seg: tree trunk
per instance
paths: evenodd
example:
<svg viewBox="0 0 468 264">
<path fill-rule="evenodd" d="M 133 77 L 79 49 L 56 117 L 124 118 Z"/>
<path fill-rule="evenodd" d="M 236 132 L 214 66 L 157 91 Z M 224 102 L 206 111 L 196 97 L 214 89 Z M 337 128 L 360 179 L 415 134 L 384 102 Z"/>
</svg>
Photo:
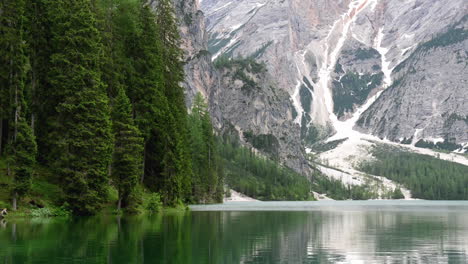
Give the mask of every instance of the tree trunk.
<svg viewBox="0 0 468 264">
<path fill-rule="evenodd" d="M 143 167 L 142 171 L 141 180 L 141 184 L 143 184 L 144 180 L 145 173 L 146 159 L 146 144 L 145 142 L 144 148 L 144 152 L 143 163 L 142 167 Z"/>
<path fill-rule="evenodd" d="M 31 115 L 31 127 L 33 135 L 34 137 L 35 133 L 35 116 L 33 112 Z"/>
<path fill-rule="evenodd" d="M 4 119 L 0 118 L 0 157 L 2 154 L 2 150 L 3 134 L 3 120 Z"/>
<path fill-rule="evenodd" d="M 13 207 L 13 211 L 17 211 L 17 197 L 18 195 L 16 191 L 13 196 L 12 207 Z"/>
<path fill-rule="evenodd" d="M 122 198 L 119 198 L 117 208 L 118 212 L 119 211 L 121 210 Z"/>
<path fill-rule="evenodd" d="M 14 131 L 14 142 L 16 142 L 18 130 L 18 124 L 21 108 L 20 104 L 19 106 L 18 95 L 18 84 L 16 84 L 15 87 L 15 109 L 14 122 L 15 126 Z"/>
</svg>

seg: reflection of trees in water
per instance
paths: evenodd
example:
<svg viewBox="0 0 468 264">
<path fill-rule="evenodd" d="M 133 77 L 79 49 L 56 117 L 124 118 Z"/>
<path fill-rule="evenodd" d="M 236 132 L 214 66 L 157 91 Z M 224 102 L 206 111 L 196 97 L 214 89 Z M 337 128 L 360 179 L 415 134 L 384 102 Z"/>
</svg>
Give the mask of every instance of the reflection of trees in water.
<svg viewBox="0 0 468 264">
<path fill-rule="evenodd" d="M 437 239 L 446 239 L 452 241 L 463 231 L 467 231 L 468 227 L 460 224 L 462 215 L 456 214 L 443 218 L 406 212 L 366 212 L 314 211 L 312 212 L 189 212 L 163 215 L 124 217 L 109 216 L 73 219 L 41 219 L 19 220 L 5 224 L 0 230 L 0 262 L 9 263 L 177 263 L 185 264 L 200 263 L 330 263 L 349 260 L 349 255 L 357 252 L 364 254 L 367 259 L 382 260 L 388 252 L 404 252 L 426 250 L 437 257 L 442 254 L 455 260 L 467 258 L 461 247 L 467 247 L 467 240 L 458 248 L 450 248 L 452 252 L 444 252 L 444 242 Z M 401 260 L 403 255 L 394 255 L 395 260 Z M 427 248 L 428 243 L 434 246 Z"/>
<path fill-rule="evenodd" d="M 0 227 L 4 229 L 6 228 L 7 224 L 7 220 L 5 219 L 1 219 L 0 222 Z"/>
<path fill-rule="evenodd" d="M 436 213 L 432 212 L 419 212 L 415 213 L 407 212 L 396 214 L 394 225 L 388 228 L 380 228 L 376 230 L 375 235 L 376 240 L 374 244 L 376 252 L 381 254 L 385 252 L 406 252 L 405 256 L 400 258 L 410 263 L 416 262 L 427 263 L 466 263 L 468 260 L 468 221 L 468 213 L 458 212 L 440 212 Z"/>
</svg>

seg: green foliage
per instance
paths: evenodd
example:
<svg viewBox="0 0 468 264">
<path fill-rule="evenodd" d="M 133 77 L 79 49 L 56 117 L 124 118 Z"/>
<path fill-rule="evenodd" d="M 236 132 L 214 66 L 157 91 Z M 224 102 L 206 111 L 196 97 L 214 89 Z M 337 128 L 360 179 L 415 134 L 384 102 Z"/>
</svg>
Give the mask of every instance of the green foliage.
<svg viewBox="0 0 468 264">
<path fill-rule="evenodd" d="M 239 80 L 243 82 L 242 91 L 249 93 L 256 92 L 254 91 L 260 88 L 254 79 L 252 75 L 258 75 L 266 72 L 267 70 L 265 64 L 256 62 L 254 58 L 250 57 L 246 58 L 239 57 L 235 59 L 224 55 L 216 59 L 214 63 L 215 67 L 219 69 L 223 69 L 227 70 L 232 71 L 232 78 L 235 80 Z"/>
<path fill-rule="evenodd" d="M 396 188 L 393 192 L 391 198 L 394 199 L 403 199 L 405 198 L 400 188 Z"/>
<path fill-rule="evenodd" d="M 214 64 L 216 68 L 220 69 L 224 68 L 231 69 L 235 67 L 245 71 L 249 73 L 256 74 L 262 73 L 267 71 L 266 66 L 264 63 L 258 63 L 255 59 L 251 57 L 243 58 L 244 57 L 233 58 L 226 56 L 221 56 L 215 60 Z"/>
<path fill-rule="evenodd" d="M 319 142 L 332 132 L 329 127 L 325 126 L 316 125 L 311 122 L 311 118 L 308 114 L 303 113 L 301 125 L 301 138 L 305 145 L 311 147 L 315 144 L 318 148 L 321 144 L 317 142 Z"/>
<path fill-rule="evenodd" d="M 279 142 L 277 138 L 273 135 L 271 134 L 266 134 L 254 135 L 251 131 L 247 131 L 245 132 L 244 133 L 244 137 L 247 142 L 251 143 L 253 147 L 263 152 L 268 154 L 275 160 L 279 159 Z"/>
<path fill-rule="evenodd" d="M 191 113 L 188 120 L 189 125 L 193 171 L 194 174 L 192 180 L 193 200 L 198 203 L 222 202 L 223 194 L 223 173 L 215 136 L 213 130 L 207 104 L 201 94 L 197 93 L 194 100 Z"/>
<path fill-rule="evenodd" d="M 15 179 L 8 177 L 4 183 L 9 191 L 29 199 L 28 194 L 58 203 L 66 200 L 75 214 L 94 214 L 108 203 L 108 191 L 117 189 L 123 207 L 137 209 L 142 194 L 140 190 L 146 188 L 161 192 L 161 200 L 166 204 L 176 204 L 181 201 L 186 202 L 192 200 L 192 161 L 184 93 L 180 84 L 184 77 L 182 53 L 176 20 L 171 1 L 167 0 L 158 1 L 154 9 L 142 2 L 135 0 L 61 1 L 37 0 L 27 4 L 22 1 L 4 1 L 0 3 L 1 45 L 8 48 L 0 50 L 2 66 L 0 74 L 0 156 L 4 151 L 6 142 L 11 154 L 8 162 Z M 36 153 L 34 133 L 38 141 L 40 168 L 47 168 L 58 176 L 45 179 L 32 177 Z M 140 177 L 145 188 L 137 188 Z M 108 102 L 112 102 L 112 115 Z"/>
<path fill-rule="evenodd" d="M 157 185 L 156 191 L 161 192 L 164 204 L 174 205 L 179 201 L 189 201 L 191 194 L 191 180 L 193 176 L 190 154 L 189 134 L 187 126 L 187 110 L 185 104 L 184 90 L 181 84 L 184 79 L 183 58 L 183 53 L 180 47 L 180 38 L 177 24 L 172 4 L 170 0 L 159 0 L 155 8 L 155 16 L 158 36 L 161 47 L 161 63 L 163 76 L 162 83 L 163 93 L 169 103 L 167 112 L 162 112 L 160 119 L 169 118 L 169 122 L 160 121 L 167 138 L 162 138 L 156 137 L 164 147 L 162 149 L 162 169 L 160 175 L 155 175 L 163 183 Z M 148 11 L 142 14 L 151 18 L 149 7 L 145 7 Z"/>
<path fill-rule="evenodd" d="M 334 149 L 341 144 L 347 140 L 349 138 L 343 138 L 345 139 L 332 140 L 334 141 L 326 142 L 319 142 L 313 145 L 312 144 L 312 149 L 314 152 L 318 152 L 320 153 L 328 151 Z"/>
<path fill-rule="evenodd" d="M 22 102 L 18 99 L 17 92 L 23 94 L 26 60 L 25 56 L 24 33 L 24 14 L 25 4 L 24 0 L 16 1 L 0 1 L 0 8 L 1 12 L 0 21 L 0 52 L 0 63 L 3 67 L 0 67 L 0 156 L 4 149 L 3 145 L 9 138 L 8 133 L 3 135 L 5 120 L 10 121 L 10 125 L 14 121 L 13 112 L 20 107 Z"/>
<path fill-rule="evenodd" d="M 205 50 L 201 50 L 197 53 L 196 58 L 199 58 L 204 57 L 211 56 L 211 53 L 209 51 Z"/>
<path fill-rule="evenodd" d="M 119 205 L 123 208 L 132 207 L 136 207 L 134 199 L 131 199 L 133 195 L 142 173 L 143 151 L 143 140 L 138 129 L 134 124 L 134 121 L 131 115 L 131 104 L 124 91 L 120 89 L 114 104 L 112 117 L 113 123 L 114 139 L 115 137 L 112 167 L 112 178 L 118 191 L 119 199 Z"/>
<path fill-rule="evenodd" d="M 310 113 L 312 106 L 312 94 L 309 90 L 305 85 L 301 85 L 300 90 L 300 98 L 301 104 L 305 112 Z"/>
<path fill-rule="evenodd" d="M 3 210 L 5 208 L 9 210 L 10 210 L 11 206 L 10 208 L 11 204 L 4 201 L 1 201 L 0 199 L 0 210 Z"/>
<path fill-rule="evenodd" d="M 464 146 L 451 142 L 446 138 L 443 142 L 440 142 L 434 143 L 430 141 L 426 141 L 422 139 L 417 142 L 416 143 L 415 145 L 416 147 L 433 149 L 441 150 L 452 151 L 459 149 L 460 149 Z"/>
<path fill-rule="evenodd" d="M 225 38 L 217 39 L 214 35 L 208 42 L 208 49 L 211 54 L 215 54 L 221 50 L 224 47 L 232 40 L 232 36 L 233 34 L 231 32 L 231 36 L 227 38 Z"/>
<path fill-rule="evenodd" d="M 14 174 L 13 185 L 11 190 L 14 201 L 23 197 L 28 193 L 31 187 L 31 182 L 33 170 L 36 161 L 37 147 L 33 132 L 26 119 L 28 108 L 26 102 L 26 96 L 29 92 L 26 88 L 26 74 L 28 70 L 25 40 L 25 1 L 21 0 L 19 1 L 6 1 L 0 3 L 0 10 L 2 10 L 2 16 L 0 19 L 0 41 L 3 47 L 4 47 L 0 53 L 0 63 L 4 66 L 0 72 L 0 110 L 0 156 L 2 153 L 3 142 L 9 142 L 9 151 L 10 159 L 8 160 L 14 167 Z M 6 123 L 12 128 L 5 130 L 2 126 Z M 3 134 L 4 130 L 8 133 Z"/>
<path fill-rule="evenodd" d="M 322 194 L 326 194 L 330 198 L 337 200 L 346 200 L 350 199 L 355 200 L 364 200 L 380 198 L 379 197 L 378 193 L 368 186 L 364 185 L 360 186 L 354 185 L 347 185 L 343 184 L 341 180 L 332 179 L 316 171 L 313 176 L 313 182 L 312 189 L 317 192 Z"/>
<path fill-rule="evenodd" d="M 348 72 L 338 80 L 333 80 L 333 90 L 334 112 L 339 116 L 337 117 L 342 117 L 345 113 L 353 110 L 355 105 L 360 105 L 364 103 L 368 96 L 371 91 L 382 83 L 383 77 L 383 73 L 373 74 L 365 74 L 361 75 L 356 73 Z"/>
<path fill-rule="evenodd" d="M 92 3 L 88 0 L 77 1 L 52 1 L 48 6 L 48 11 L 50 22 L 53 47 L 50 63 L 49 79 L 51 84 L 50 91 L 58 96 L 60 102 L 56 105 L 57 115 L 52 117 L 56 123 L 51 134 L 55 139 L 56 143 L 52 145 L 57 156 L 57 171 L 62 177 L 67 200 L 75 213 L 80 214 L 92 214 L 97 212 L 106 200 L 107 196 L 105 187 L 108 181 L 108 167 L 111 161 L 112 145 L 110 114 L 105 88 L 101 80 L 101 74 L 99 63 L 102 53 L 102 47 L 96 21 L 92 9 Z"/>
<path fill-rule="evenodd" d="M 220 152 L 223 159 L 226 176 L 225 177 L 226 182 L 230 188 L 257 199 L 264 200 L 307 200 L 311 199 L 310 192 L 310 184 L 306 178 L 290 169 L 279 165 L 279 164 L 263 157 L 259 156 L 250 150 L 239 145 L 236 140 L 228 137 L 224 141 L 220 146 Z"/>
<path fill-rule="evenodd" d="M 372 48 L 368 49 L 366 49 L 358 48 L 356 51 L 355 56 L 357 60 L 365 60 L 373 58 L 380 58 L 380 55 L 378 51 Z"/>
<path fill-rule="evenodd" d="M 265 53 L 266 49 L 274 43 L 274 41 L 269 41 L 265 43 L 257 50 L 251 55 L 248 57 L 255 59 L 256 59 L 260 57 Z"/>
<path fill-rule="evenodd" d="M 32 209 L 30 211 L 31 216 L 34 217 L 38 217 L 42 218 L 47 217 L 68 217 L 70 216 L 72 212 L 68 210 L 66 206 L 61 206 L 63 207 L 56 207 L 48 208 L 48 207 Z"/>
<path fill-rule="evenodd" d="M 413 139 L 413 137 L 408 138 L 408 140 L 406 137 L 402 139 L 400 143 L 403 144 L 408 145 L 412 143 Z"/>
<path fill-rule="evenodd" d="M 433 200 L 464 200 L 468 199 L 468 166 L 463 165 L 448 161 L 441 160 L 430 156 L 407 152 L 398 148 L 385 145 L 377 145 L 372 148 L 372 154 L 377 160 L 368 162 L 364 162 L 359 166 L 361 170 L 374 175 L 382 175 L 399 183 L 411 190 L 413 197 L 417 198 Z"/>
<path fill-rule="evenodd" d="M 157 193 L 152 193 L 149 198 L 145 207 L 145 209 L 149 211 L 150 212 L 159 212 L 161 209 L 162 211 L 163 204 L 161 200 L 161 196 Z"/>
<path fill-rule="evenodd" d="M 426 50 L 437 47 L 442 47 L 461 42 L 467 39 L 468 37 L 468 30 L 465 29 L 461 27 L 459 28 L 453 27 L 444 33 L 421 45 L 421 49 Z"/>
<path fill-rule="evenodd" d="M 13 195 L 21 197 L 25 196 L 31 188 L 32 176 L 33 172 L 33 168 L 36 162 L 37 148 L 34 136 L 33 136 L 31 127 L 25 122 L 24 118 L 20 118 L 16 127 L 17 131 L 16 139 L 14 142 L 14 167 L 15 165 L 14 174 Z"/>
</svg>

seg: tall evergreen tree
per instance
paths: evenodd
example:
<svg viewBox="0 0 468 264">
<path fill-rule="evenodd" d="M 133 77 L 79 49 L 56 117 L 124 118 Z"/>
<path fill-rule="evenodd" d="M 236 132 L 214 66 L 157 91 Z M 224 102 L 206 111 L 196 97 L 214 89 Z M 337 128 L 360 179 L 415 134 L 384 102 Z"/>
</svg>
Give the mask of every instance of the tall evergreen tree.
<svg viewBox="0 0 468 264">
<path fill-rule="evenodd" d="M 23 25 L 24 15 L 24 0 L 14 1 L 5 1 L 0 1 L 0 10 L 2 13 L 0 16 L 0 63 L 3 67 L 0 67 L 0 153 L 1 155 L 5 144 L 12 140 L 11 131 L 12 124 L 15 131 L 15 125 L 18 120 L 19 114 L 17 106 L 19 105 L 19 94 L 22 90 L 24 83 L 25 60 L 24 53 Z"/>
<path fill-rule="evenodd" d="M 173 118 L 173 121 L 168 128 L 173 144 L 172 152 L 167 152 L 163 158 L 166 165 L 164 173 L 165 180 L 173 187 L 168 194 L 171 198 L 168 200 L 171 202 L 178 200 L 187 200 L 191 195 L 191 180 L 193 175 L 190 155 L 189 138 L 189 133 L 187 129 L 187 110 L 185 104 L 185 97 L 183 87 L 180 85 L 184 78 L 183 59 L 183 52 L 180 47 L 180 38 L 176 19 L 173 6 L 171 0 L 158 0 L 154 8 L 155 13 L 158 37 L 162 45 L 161 55 L 163 76 L 163 87 L 164 93 L 169 103 L 169 110 Z"/>
<path fill-rule="evenodd" d="M 36 158 L 37 149 L 35 140 L 31 128 L 26 121 L 27 107 L 25 99 L 25 95 L 26 91 L 25 84 L 27 68 L 27 58 L 25 54 L 26 48 L 24 34 L 25 4 L 24 0 L 17 1 L 4 1 L 0 2 L 0 8 L 3 12 L 1 22 L 1 40 L 6 50 L 2 50 L 1 59 L 5 63 L 1 75 L 2 84 L 1 97 L 5 96 L 2 101 L 2 107 L 0 115 L 0 123 L 4 124 L 3 120 L 6 119 L 12 129 L 9 138 L 12 148 L 11 154 L 14 167 L 14 181 L 12 192 L 13 210 L 17 210 L 17 200 L 27 194 L 30 188 L 33 168 Z M 0 130 L 4 131 L 1 125 Z M 2 133 L 0 133 L 0 138 L 2 138 Z"/>
<path fill-rule="evenodd" d="M 14 158 L 14 168 L 15 173 L 14 182 L 12 193 L 13 199 L 13 210 L 17 210 L 17 201 L 26 195 L 30 191 L 32 180 L 33 168 L 36 162 L 37 147 L 33 133 L 31 128 L 26 121 L 22 112 L 15 128 L 17 131 L 16 138 L 13 144 Z"/>
<path fill-rule="evenodd" d="M 152 130 L 157 124 L 157 119 L 164 107 L 160 105 L 166 102 L 162 91 L 163 65 L 161 59 L 161 49 L 162 51 L 161 41 L 158 39 L 156 25 L 154 21 L 154 16 L 148 7 L 140 7 L 137 20 L 139 27 L 124 31 L 124 38 L 126 49 L 126 56 L 131 58 L 130 67 L 125 68 L 126 74 L 126 81 L 127 93 L 132 103 L 133 109 L 133 115 L 137 124 L 144 136 L 147 142 Z"/>
<path fill-rule="evenodd" d="M 55 104 L 50 102 L 49 85 L 47 79 L 50 57 L 50 50 L 49 46 L 50 34 L 47 10 L 47 4 L 46 0 L 28 0 L 26 6 L 26 26 L 28 30 L 25 35 L 25 39 L 28 44 L 26 53 L 29 59 L 30 69 L 27 76 L 29 89 L 29 100 L 28 104 L 30 113 L 31 126 L 35 135 L 40 131 L 39 139 L 46 138 L 47 131 L 42 131 L 43 126 L 38 128 L 35 124 L 45 124 L 45 121 L 49 114 L 55 111 Z M 42 154 L 44 155 L 48 150 L 44 150 Z"/>
<path fill-rule="evenodd" d="M 57 167 L 64 182 L 64 189 L 69 203 L 76 214 L 91 214 L 97 212 L 107 198 L 108 170 L 111 161 L 112 149 L 112 141 L 110 115 L 108 100 L 103 83 L 101 82 L 100 61 L 102 53 L 102 47 L 90 0 L 77 0 L 73 1 L 55 0 L 48 2 L 49 19 L 51 24 L 52 44 L 51 67 L 49 73 L 49 77 L 51 85 L 51 93 L 57 96 L 60 102 L 56 107 L 58 113 L 53 128 L 53 134 L 57 143 L 56 148 L 59 154 Z"/>
<path fill-rule="evenodd" d="M 114 103 L 112 116 L 115 141 L 112 168 L 112 178 L 118 191 L 119 196 L 118 205 L 118 211 L 121 207 L 126 208 L 134 208 L 136 199 L 132 199 L 132 196 L 135 196 L 135 188 L 140 180 L 142 162 L 143 148 L 143 139 L 140 135 L 138 128 L 134 125 L 134 121 L 131 115 L 131 104 L 123 89 L 120 89 Z"/>
<path fill-rule="evenodd" d="M 223 178 L 220 169 L 220 158 L 217 150 L 215 137 L 207 105 L 201 93 L 197 93 L 194 99 L 191 115 L 189 117 L 189 128 L 191 136 L 191 147 L 193 170 L 194 175 L 192 180 L 193 196 L 195 201 L 200 202 L 218 202 L 222 199 L 223 191 Z"/>
</svg>

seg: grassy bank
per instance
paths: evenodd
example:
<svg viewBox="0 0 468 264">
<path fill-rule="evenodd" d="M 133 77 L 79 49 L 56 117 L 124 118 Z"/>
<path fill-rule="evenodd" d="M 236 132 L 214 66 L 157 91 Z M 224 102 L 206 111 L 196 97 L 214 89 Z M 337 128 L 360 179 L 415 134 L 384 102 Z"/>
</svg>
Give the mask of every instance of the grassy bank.
<svg viewBox="0 0 468 264">
<path fill-rule="evenodd" d="M 18 211 L 12 211 L 11 190 L 13 183 L 13 175 L 8 176 L 8 165 L 7 161 L 3 156 L 0 160 L 0 209 L 7 208 L 9 214 L 4 218 L 8 219 L 36 217 L 70 217 L 71 213 L 65 200 L 65 196 L 60 186 L 58 177 L 48 168 L 40 166 L 35 167 L 30 193 L 18 201 Z M 139 202 L 139 206 L 135 211 L 129 212 L 132 214 L 142 214 L 156 212 L 168 213 L 185 211 L 189 208 L 181 203 L 173 207 L 163 207 L 160 196 L 143 189 L 140 185 L 140 190 L 143 194 Z M 108 201 L 101 210 L 100 214 L 118 214 L 127 213 L 124 211 L 117 211 L 118 194 L 116 189 L 111 184 L 107 191 L 108 197 Z"/>
</svg>

